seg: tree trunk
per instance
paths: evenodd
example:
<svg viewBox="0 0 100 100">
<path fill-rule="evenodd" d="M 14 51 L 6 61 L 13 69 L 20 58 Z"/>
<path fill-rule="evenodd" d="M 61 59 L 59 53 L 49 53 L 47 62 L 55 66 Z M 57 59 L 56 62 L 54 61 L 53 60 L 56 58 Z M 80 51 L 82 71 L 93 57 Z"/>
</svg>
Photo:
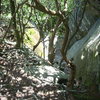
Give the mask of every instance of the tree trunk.
<svg viewBox="0 0 100 100">
<path fill-rule="evenodd" d="M 12 18 L 13 26 L 14 32 L 15 30 L 16 40 L 16 48 L 20 48 L 21 44 L 20 43 L 20 37 L 19 33 L 17 29 L 16 22 L 16 8 L 15 10 L 16 7 L 15 6 L 16 0 L 10 0 L 10 6 Z"/>
<path fill-rule="evenodd" d="M 48 60 L 49 58 L 50 63 L 53 63 L 55 56 L 55 54 L 54 41 L 57 30 L 60 26 L 62 21 L 60 20 L 62 19 L 58 19 L 56 24 L 50 36 L 49 37 L 49 48 L 48 52 L 49 50 L 48 56 Z"/>
<path fill-rule="evenodd" d="M 2 1 L 1 3 L 2 0 L 0 0 L 0 15 L 1 17 L 2 9 L 1 5 Z"/>
<path fill-rule="evenodd" d="M 55 56 L 55 52 L 54 43 L 55 33 L 53 31 L 50 37 L 49 35 L 49 50 L 47 51 L 49 51 L 48 55 L 48 59 L 50 62 L 52 64 L 54 60 Z"/>
<path fill-rule="evenodd" d="M 66 20 L 63 20 L 63 23 L 65 27 L 65 32 L 66 30 L 64 37 L 63 43 L 61 51 L 62 57 L 62 61 L 63 59 L 66 63 L 67 64 L 71 65 L 69 67 L 71 68 L 71 72 L 69 80 L 69 84 L 68 85 L 69 89 L 72 89 L 74 84 L 74 82 L 76 71 L 76 66 L 71 62 L 73 61 L 68 60 L 66 56 L 66 47 L 68 46 L 69 32 L 68 19 L 64 19 Z"/>
<path fill-rule="evenodd" d="M 10 4 L 11 12 L 13 22 L 13 26 L 15 30 L 16 28 L 16 19 L 15 6 L 15 1 L 14 0 L 10 0 Z"/>
</svg>

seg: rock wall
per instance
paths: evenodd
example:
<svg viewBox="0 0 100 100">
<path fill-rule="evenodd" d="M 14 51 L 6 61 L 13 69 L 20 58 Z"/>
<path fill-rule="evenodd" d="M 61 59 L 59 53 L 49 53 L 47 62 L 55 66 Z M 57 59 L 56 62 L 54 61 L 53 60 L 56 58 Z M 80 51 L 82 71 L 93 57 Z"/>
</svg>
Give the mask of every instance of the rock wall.
<svg viewBox="0 0 100 100">
<path fill-rule="evenodd" d="M 99 18 L 96 22 L 85 37 L 82 39 L 76 42 L 71 48 L 68 52 L 67 55 L 69 56 L 67 56 L 69 59 L 74 58 L 74 63 L 76 64 L 77 68 L 77 70 L 76 68 L 77 72 L 76 77 L 82 77 L 83 79 L 83 83 L 85 83 L 85 85 L 89 86 L 95 84 L 100 84 L 100 20 Z"/>
<path fill-rule="evenodd" d="M 82 23 L 80 25 L 79 29 L 77 33 L 74 37 L 70 43 L 68 53 L 67 51 L 67 56 L 69 59 L 74 58 L 74 63 L 76 64 L 77 68 L 76 67 L 77 72 L 76 74 L 76 78 L 81 77 L 83 78 L 83 84 L 87 85 L 85 86 L 90 86 L 98 84 L 100 84 L 100 0 L 88 0 L 88 2 L 85 10 L 84 15 L 82 19 Z M 71 29 L 70 35 L 71 37 L 74 33 L 75 35 L 76 25 L 76 21 L 78 25 L 79 22 L 81 17 L 82 17 L 82 13 L 84 4 L 85 3 L 80 1 L 82 0 L 75 0 L 76 5 L 77 5 L 73 12 L 71 16 L 70 15 L 69 25 L 70 31 Z M 59 63 L 60 57 L 60 51 L 56 51 L 58 52 L 57 55 L 58 55 L 56 59 L 59 58 L 58 61 Z M 57 43 L 58 47 L 57 49 L 62 48 L 58 45 L 61 44 L 61 40 L 59 44 L 59 39 Z"/>
<path fill-rule="evenodd" d="M 93 2 L 91 2 L 91 0 L 88 0 L 88 2 L 87 2 L 87 6 L 85 7 L 85 11 L 84 11 L 84 6 L 85 6 L 85 4 L 84 1 L 81 0 L 75 0 L 75 4 L 76 5 L 74 11 L 72 12 L 72 15 L 70 16 L 70 19 L 69 19 L 69 28 L 70 28 L 71 32 L 70 34 L 71 34 L 71 37 L 73 34 L 76 34 L 72 40 L 70 44 L 70 47 L 71 47 L 71 45 L 73 45 L 78 40 L 82 39 L 88 32 L 92 26 L 98 19 L 100 17 L 100 8 L 97 5 L 99 5 L 100 6 L 100 4 L 98 4 L 98 2 L 100 3 L 100 1 L 97 0 L 92 0 Z M 79 25 L 79 29 L 77 33 L 75 33 L 76 32 L 77 26 Z M 97 6 L 97 7 L 94 7 L 94 6 Z M 82 23 L 79 25 L 79 23 Z M 81 21 L 81 19 L 83 20 Z M 94 1 L 96 1 L 94 2 Z M 97 8 L 98 7 L 98 9 Z M 99 9 L 99 10 L 98 9 Z M 83 16 L 83 17 L 82 17 Z"/>
<path fill-rule="evenodd" d="M 88 0 L 88 5 L 87 3 L 86 9 L 84 13 L 84 18 L 83 16 L 82 22 L 79 28 L 79 30 L 71 42 L 69 51 L 67 52 L 67 56 L 69 59 L 74 58 L 74 63 L 75 63 L 77 67 L 76 70 L 77 70 L 76 77 L 82 77 L 83 79 L 83 84 L 85 84 L 87 86 L 100 85 L 100 1 L 98 0 Z M 79 21 L 82 13 L 82 5 L 84 5 L 85 4 L 78 0 L 76 0 L 76 4 L 80 5 L 80 8 L 79 6 L 77 7 L 76 8 L 72 14 L 73 17 L 71 17 L 69 22 L 70 29 L 72 29 L 71 34 L 72 36 L 74 33 L 76 28 L 76 24 L 71 24 L 76 22 L 75 21 L 74 19 L 77 17 L 77 22 Z"/>
<path fill-rule="evenodd" d="M 74 58 L 74 62 L 76 65 L 77 66 L 76 71 L 77 71 L 76 75 L 77 79 L 78 77 L 82 77 L 83 79 L 83 84 L 85 84 L 87 86 L 99 85 L 100 83 L 100 1 L 98 0 L 88 0 L 88 5 L 87 3 L 86 9 L 84 13 L 84 18 L 83 16 L 82 22 L 79 28 L 79 30 L 71 42 L 69 51 L 67 52 L 67 56 L 69 59 Z M 71 34 L 72 36 L 74 33 L 76 28 L 76 24 L 71 24 L 76 22 L 75 21 L 75 20 L 77 16 L 77 24 L 79 20 L 80 22 L 80 18 L 82 13 L 82 5 L 84 5 L 84 1 L 83 4 L 81 1 L 77 0 L 74 2 L 79 5 L 81 6 L 76 7 L 72 14 L 73 17 L 71 17 L 69 23 L 70 29 L 72 29 Z"/>
</svg>

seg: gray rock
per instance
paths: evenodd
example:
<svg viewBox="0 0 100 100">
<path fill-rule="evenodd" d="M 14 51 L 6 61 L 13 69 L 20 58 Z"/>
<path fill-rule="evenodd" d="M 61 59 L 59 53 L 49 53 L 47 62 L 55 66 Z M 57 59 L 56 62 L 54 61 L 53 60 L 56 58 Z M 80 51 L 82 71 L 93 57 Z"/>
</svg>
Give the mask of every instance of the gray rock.
<svg viewBox="0 0 100 100">
<path fill-rule="evenodd" d="M 71 46 L 71 45 L 75 43 L 76 41 L 81 39 L 87 34 L 89 30 L 92 26 L 97 20 L 100 16 L 100 11 L 91 5 L 97 6 L 97 3 L 99 2 L 92 2 L 94 3 L 90 2 L 94 0 L 90 0 L 87 2 L 89 2 L 86 7 L 83 18 L 82 17 L 82 16 L 84 5 L 84 1 L 76 0 L 75 1 L 76 7 L 74 8 L 74 12 L 73 10 L 71 17 L 70 15 L 69 23 L 69 27 L 71 31 L 70 34 L 72 35 L 70 35 L 71 37 L 74 33 L 75 35 L 75 31 L 77 27 L 77 25 L 80 23 L 81 17 L 82 19 L 82 21 L 79 27 L 79 29 L 77 33 L 72 40 L 70 44 L 70 48 Z M 98 1 L 96 0 L 95 0 L 93 1 Z M 100 5 L 100 4 L 98 5 L 99 7 Z"/>
<path fill-rule="evenodd" d="M 75 76 L 80 77 L 80 75 L 83 79 L 83 82 L 87 85 L 99 84 L 100 80 L 100 19 L 98 19 L 94 25 L 90 30 L 88 34 L 82 39 L 78 41 L 73 45 L 69 51 L 68 50 L 67 56 L 69 59 L 72 58 L 74 58 L 74 63 L 76 64 L 77 68 L 77 75 Z"/>
<path fill-rule="evenodd" d="M 87 4 L 85 12 L 83 17 L 82 22 L 79 27 L 79 29 L 77 33 L 73 38 L 70 43 L 68 53 L 67 51 L 67 55 L 68 59 L 74 58 L 74 61 L 73 61 L 77 67 L 77 71 L 76 76 L 77 78 L 82 77 L 83 79 L 83 83 L 86 85 L 100 84 L 100 1 L 98 0 L 88 0 L 88 4 Z M 70 37 L 74 34 L 75 34 L 76 26 L 76 22 L 79 23 L 81 16 L 82 18 L 82 13 L 83 9 L 84 1 L 79 0 L 75 0 L 76 5 L 77 5 L 72 13 L 72 14 L 69 19 Z M 60 62 L 61 58 L 60 50 L 62 45 L 63 44 L 61 44 L 63 40 L 64 39 L 60 38 L 57 43 L 57 48 L 56 55 L 57 55 L 55 59 L 59 62 Z"/>
<path fill-rule="evenodd" d="M 30 69 L 28 66 L 25 70 L 31 74 L 33 76 L 42 81 L 42 85 L 43 83 L 46 84 L 53 84 L 57 82 L 58 78 L 62 78 L 67 79 L 68 77 L 68 75 L 58 69 L 51 66 L 46 65 L 43 65 L 39 66 L 34 66 L 32 67 L 31 65 Z"/>
</svg>

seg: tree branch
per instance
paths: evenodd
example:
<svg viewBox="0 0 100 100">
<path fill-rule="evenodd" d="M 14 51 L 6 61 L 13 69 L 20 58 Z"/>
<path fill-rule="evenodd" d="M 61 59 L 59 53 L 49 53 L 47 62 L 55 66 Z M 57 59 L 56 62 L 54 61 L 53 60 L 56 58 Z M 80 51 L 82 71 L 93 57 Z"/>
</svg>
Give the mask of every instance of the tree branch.
<svg viewBox="0 0 100 100">
<path fill-rule="evenodd" d="M 38 0 L 34 0 L 35 4 L 35 5 L 27 3 L 26 2 L 27 5 L 36 9 L 47 14 L 55 16 L 61 16 L 61 12 L 57 12 L 52 10 L 50 10 L 42 5 Z"/>
<path fill-rule="evenodd" d="M 10 20 L 9 26 L 7 28 L 7 30 L 6 30 L 4 35 L 1 41 L 0 42 L 1 43 L 7 35 L 8 32 L 12 23 L 12 20 L 17 12 L 18 12 L 19 8 L 27 2 L 29 0 L 26 0 L 21 3 L 19 4 L 18 5 L 15 12 Z"/>
</svg>

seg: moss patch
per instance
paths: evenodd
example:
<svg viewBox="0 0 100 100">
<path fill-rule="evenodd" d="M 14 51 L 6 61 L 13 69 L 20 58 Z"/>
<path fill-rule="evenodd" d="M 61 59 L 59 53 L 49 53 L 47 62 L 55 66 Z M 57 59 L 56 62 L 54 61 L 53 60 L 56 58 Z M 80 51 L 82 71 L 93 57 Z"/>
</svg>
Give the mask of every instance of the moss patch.
<svg viewBox="0 0 100 100">
<path fill-rule="evenodd" d="M 38 29 L 33 28 L 29 28 L 28 30 L 27 28 L 24 39 L 24 43 L 31 49 L 33 49 L 33 46 L 36 45 L 39 40 L 40 36 L 38 31 L 36 30 Z M 35 52 L 35 53 L 40 56 L 43 56 L 43 44 L 41 42 L 36 49 Z M 32 25 L 28 25 L 31 27 L 32 27 Z"/>
</svg>

